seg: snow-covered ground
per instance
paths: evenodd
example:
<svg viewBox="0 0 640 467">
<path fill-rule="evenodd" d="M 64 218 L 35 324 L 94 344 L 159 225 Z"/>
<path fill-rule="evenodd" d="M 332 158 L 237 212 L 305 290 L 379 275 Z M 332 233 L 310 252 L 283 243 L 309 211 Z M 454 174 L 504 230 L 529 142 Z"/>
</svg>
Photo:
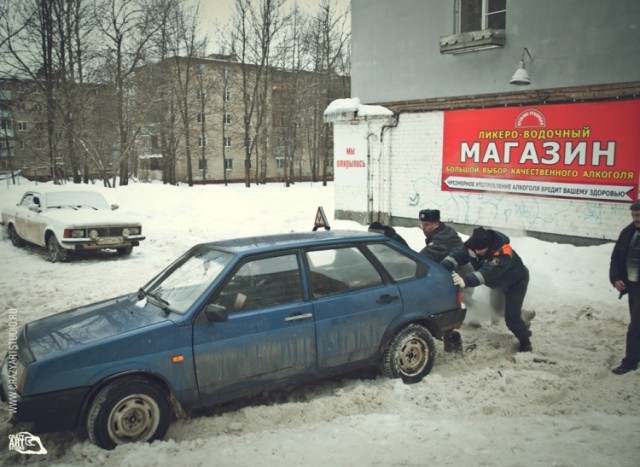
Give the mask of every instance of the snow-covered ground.
<svg viewBox="0 0 640 467">
<path fill-rule="evenodd" d="M 40 434 L 47 455 L 22 455 L 8 448 L 8 437 L 18 429 L 6 422 L 7 406 L 0 408 L 0 464 L 147 466 L 393 466 L 640 466 L 640 371 L 617 377 L 609 371 L 622 358 L 629 309 L 608 282 L 608 266 L 612 245 L 578 247 L 513 236 L 512 243 L 532 273 L 524 309 L 537 312 L 532 324 L 533 353 L 516 353 L 517 342 L 500 319 L 495 323 L 487 309 L 487 289 L 479 288 L 462 330 L 463 354 L 439 354 L 432 372 L 420 384 L 408 385 L 374 375 L 351 375 L 199 415 L 188 421 L 175 421 L 163 442 L 122 446 L 106 452 L 90 444 L 83 432 Z M 333 220 L 333 187 L 304 183 L 285 188 L 281 185 L 176 187 L 157 184 L 135 184 L 114 189 L 93 185 L 124 212 L 140 218 L 147 239 L 127 259 L 101 253 L 56 265 L 44 260 L 44 252 L 34 247 L 14 248 L 3 229 L 0 239 L 0 310 L 16 309 L 20 323 L 137 289 L 193 243 L 240 236 L 311 230 L 318 206 L 323 206 L 333 229 L 367 229 L 357 223 Z M 0 206 L 15 203 L 24 190 L 35 185 L 23 179 L 20 186 L 0 185 Z M 397 229 L 415 250 L 423 246 L 423 234 L 418 227 Z M 8 319 L 0 320 L 0 342 L 8 342 Z M 631 219 L 620 219 L 620 230 Z"/>
</svg>

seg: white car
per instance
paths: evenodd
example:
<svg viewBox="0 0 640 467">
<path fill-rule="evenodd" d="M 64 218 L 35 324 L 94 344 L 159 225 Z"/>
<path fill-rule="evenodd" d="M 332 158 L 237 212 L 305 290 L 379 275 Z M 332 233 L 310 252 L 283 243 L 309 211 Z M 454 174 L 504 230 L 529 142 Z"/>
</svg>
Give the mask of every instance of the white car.
<svg viewBox="0 0 640 467">
<path fill-rule="evenodd" d="M 119 206 L 109 205 L 100 192 L 88 191 L 55 189 L 48 187 L 41 190 L 27 191 L 16 206 L 2 209 L 2 223 L 6 226 L 10 238 L 14 246 L 21 247 L 27 242 L 47 248 L 51 262 L 66 261 L 72 252 L 108 249 L 114 249 L 121 255 L 129 255 L 144 237 L 141 224 L 113 212 Z"/>
</svg>

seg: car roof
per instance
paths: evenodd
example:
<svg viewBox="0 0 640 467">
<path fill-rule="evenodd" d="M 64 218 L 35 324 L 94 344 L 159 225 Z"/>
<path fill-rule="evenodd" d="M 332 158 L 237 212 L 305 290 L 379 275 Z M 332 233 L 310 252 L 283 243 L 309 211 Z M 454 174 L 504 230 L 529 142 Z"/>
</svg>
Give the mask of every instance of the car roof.
<svg viewBox="0 0 640 467">
<path fill-rule="evenodd" d="M 267 252 L 274 250 L 281 250 L 289 248 L 296 248 L 312 246 L 321 246 L 325 244 L 348 243 L 375 240 L 389 241 L 390 239 L 382 234 L 359 231 L 341 230 L 329 231 L 302 232 L 229 239 L 199 244 L 195 247 L 201 247 L 224 250 L 235 254 Z"/>
</svg>

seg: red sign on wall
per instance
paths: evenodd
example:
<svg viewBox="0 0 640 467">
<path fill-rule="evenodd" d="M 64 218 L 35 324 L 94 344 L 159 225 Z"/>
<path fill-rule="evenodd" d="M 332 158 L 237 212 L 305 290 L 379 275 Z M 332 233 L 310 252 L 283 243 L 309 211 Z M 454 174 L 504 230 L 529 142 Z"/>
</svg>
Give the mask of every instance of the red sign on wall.
<svg viewBox="0 0 640 467">
<path fill-rule="evenodd" d="M 637 199 L 640 167 L 640 100 L 614 102 L 503 108 L 476 110 L 447 111 L 444 115 L 442 190 L 480 191 L 623 202 Z"/>
</svg>

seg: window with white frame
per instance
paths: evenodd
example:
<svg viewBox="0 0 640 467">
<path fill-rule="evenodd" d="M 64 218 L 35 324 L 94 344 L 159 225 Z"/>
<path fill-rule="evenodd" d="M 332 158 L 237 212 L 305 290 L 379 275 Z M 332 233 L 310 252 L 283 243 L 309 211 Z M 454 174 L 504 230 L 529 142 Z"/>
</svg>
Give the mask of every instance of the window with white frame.
<svg viewBox="0 0 640 467">
<path fill-rule="evenodd" d="M 276 160 L 276 167 L 279 169 L 281 169 L 285 168 L 285 158 L 283 157 L 277 157 Z"/>
<path fill-rule="evenodd" d="M 223 123 L 227 125 L 230 124 L 231 124 L 231 114 L 227 113 L 225 113 L 223 117 Z"/>
<path fill-rule="evenodd" d="M 18 131 L 27 131 L 27 122 L 21 121 L 22 122 L 18 122 Z"/>
<path fill-rule="evenodd" d="M 224 93 L 224 100 L 225 102 L 229 102 L 231 99 L 231 91 L 227 90 L 225 90 Z"/>
<path fill-rule="evenodd" d="M 200 136 L 199 138 L 198 136 L 198 146 L 201 147 L 205 147 L 207 146 L 207 142 L 206 137 L 204 137 Z"/>
<path fill-rule="evenodd" d="M 229 170 L 233 170 L 233 159 L 229 159 L 227 158 L 224 163 L 225 169 L 226 170 L 231 171 Z"/>
<path fill-rule="evenodd" d="M 506 21 L 506 0 L 458 0 L 458 4 L 456 32 L 461 33 L 489 29 L 505 29 Z"/>
<path fill-rule="evenodd" d="M 204 123 L 205 121 L 205 114 L 201 113 L 198 113 L 197 116 L 197 122 L 200 123 Z"/>
<path fill-rule="evenodd" d="M 197 89 L 196 92 L 196 98 L 200 100 L 202 100 L 206 97 L 206 93 L 205 90 L 201 89 Z"/>
<path fill-rule="evenodd" d="M 506 0 L 454 0 L 454 20 L 453 34 L 448 36 L 440 37 L 440 53 L 445 54 L 456 54 L 494 48 L 503 46 L 505 42 L 506 14 Z"/>
<path fill-rule="evenodd" d="M 224 138 L 223 142 L 225 147 L 231 147 L 231 137 L 224 137 Z"/>
</svg>

